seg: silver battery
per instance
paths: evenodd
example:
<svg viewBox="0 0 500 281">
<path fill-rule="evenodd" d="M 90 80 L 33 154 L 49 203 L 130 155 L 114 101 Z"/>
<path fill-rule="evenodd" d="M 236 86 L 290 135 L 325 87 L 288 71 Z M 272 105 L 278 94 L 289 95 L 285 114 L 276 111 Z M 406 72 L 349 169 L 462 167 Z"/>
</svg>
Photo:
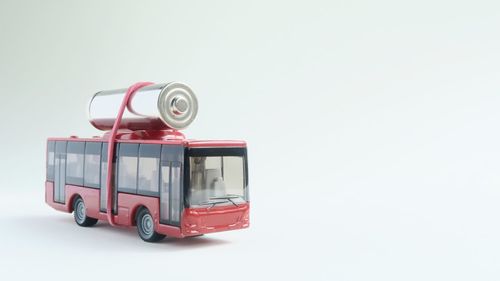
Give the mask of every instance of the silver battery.
<svg viewBox="0 0 500 281">
<path fill-rule="evenodd" d="M 194 93 L 190 87 L 183 83 L 177 82 L 149 85 L 138 90 L 131 97 L 125 110 L 119 127 L 120 129 L 141 130 L 185 129 L 195 118 L 198 110 L 198 105 L 196 97 Z M 119 89 L 98 92 L 91 99 L 88 106 L 88 114 L 89 122 L 97 129 L 106 131 L 112 129 L 127 89 Z"/>
</svg>

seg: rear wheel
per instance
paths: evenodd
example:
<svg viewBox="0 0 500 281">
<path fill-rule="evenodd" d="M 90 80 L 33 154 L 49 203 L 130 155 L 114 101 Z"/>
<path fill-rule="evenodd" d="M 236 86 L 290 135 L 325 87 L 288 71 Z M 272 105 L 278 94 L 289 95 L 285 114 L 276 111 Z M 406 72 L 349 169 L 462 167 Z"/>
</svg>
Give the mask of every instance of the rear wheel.
<svg viewBox="0 0 500 281">
<path fill-rule="evenodd" d="M 153 218 L 149 212 L 146 208 L 142 208 L 137 214 L 136 221 L 139 237 L 140 235 L 141 239 L 147 242 L 156 242 L 162 240 L 165 236 L 165 235 L 158 233 L 154 230 L 154 222 Z"/>
<path fill-rule="evenodd" d="M 74 212 L 74 217 L 75 221 L 79 226 L 86 227 L 95 225 L 98 221 L 97 219 L 89 217 L 86 214 L 86 208 L 83 200 L 80 196 L 74 201 L 73 208 Z"/>
</svg>

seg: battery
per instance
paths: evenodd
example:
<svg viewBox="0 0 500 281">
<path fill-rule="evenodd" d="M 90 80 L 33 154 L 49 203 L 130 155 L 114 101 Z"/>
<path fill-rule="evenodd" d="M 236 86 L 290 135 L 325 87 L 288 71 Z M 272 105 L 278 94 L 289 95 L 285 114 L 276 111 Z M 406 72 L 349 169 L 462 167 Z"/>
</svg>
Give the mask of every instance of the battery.
<svg viewBox="0 0 500 281">
<path fill-rule="evenodd" d="M 140 130 L 158 130 L 173 129 L 178 130 L 186 128 L 195 119 L 198 109 L 198 104 L 196 96 L 189 86 L 180 82 L 170 82 L 172 83 L 155 84 L 143 87 L 136 91 L 131 97 L 119 125 L 119 129 Z M 127 90 L 125 87 L 124 89 L 101 91 L 93 95 L 88 105 L 88 117 L 89 121 L 95 128 L 105 131 L 111 130 L 113 126 Z"/>
</svg>

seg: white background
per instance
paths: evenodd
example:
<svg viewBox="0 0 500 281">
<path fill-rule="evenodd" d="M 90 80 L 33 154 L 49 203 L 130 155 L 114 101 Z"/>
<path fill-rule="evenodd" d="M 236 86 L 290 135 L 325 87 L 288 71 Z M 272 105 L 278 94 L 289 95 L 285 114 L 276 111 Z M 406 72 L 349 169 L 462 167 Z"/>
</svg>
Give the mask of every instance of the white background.
<svg viewBox="0 0 500 281">
<path fill-rule="evenodd" d="M 0 280 L 26 279 L 105 280 L 268 280 L 500 280 L 500 110 L 500 5 L 498 1 L 425 0 L 421 1 L 177 1 L 13 1 L 0 0 L 0 150 Z M 243 139 L 248 141 L 252 208 L 250 229 L 185 240 L 167 240 L 158 244 L 143 243 L 134 230 L 115 229 L 102 222 L 90 229 L 76 227 L 70 214 L 59 213 L 43 204 L 45 141 L 48 136 L 101 135 L 86 122 L 86 100 L 96 91 L 126 87 L 137 81 L 169 82 L 175 80 L 186 82 L 195 89 L 200 103 L 198 118 L 184 134 L 195 139 Z"/>
</svg>

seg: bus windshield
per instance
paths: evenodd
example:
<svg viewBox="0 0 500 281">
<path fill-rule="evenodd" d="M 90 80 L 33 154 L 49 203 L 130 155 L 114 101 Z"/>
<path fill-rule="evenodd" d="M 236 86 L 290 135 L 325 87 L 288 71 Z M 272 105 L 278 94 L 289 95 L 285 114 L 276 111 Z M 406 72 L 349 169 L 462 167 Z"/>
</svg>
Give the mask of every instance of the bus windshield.
<svg viewBox="0 0 500 281">
<path fill-rule="evenodd" d="M 244 148 L 200 148 L 196 149 L 190 149 L 188 154 L 189 158 L 189 187 L 187 197 L 187 202 L 190 207 L 212 207 L 216 205 L 238 205 L 247 201 L 246 151 Z"/>
</svg>

